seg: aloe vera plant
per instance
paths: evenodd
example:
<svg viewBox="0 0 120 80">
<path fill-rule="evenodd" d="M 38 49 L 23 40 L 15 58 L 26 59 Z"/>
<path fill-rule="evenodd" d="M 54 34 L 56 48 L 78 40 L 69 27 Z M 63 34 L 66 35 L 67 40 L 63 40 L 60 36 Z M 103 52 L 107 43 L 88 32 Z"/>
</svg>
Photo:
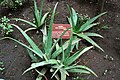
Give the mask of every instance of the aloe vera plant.
<svg viewBox="0 0 120 80">
<path fill-rule="evenodd" d="M 33 23 L 29 21 L 22 19 L 18 18 L 14 18 L 12 19 L 18 21 L 18 20 L 26 23 L 31 25 L 32 27 L 27 29 L 26 31 L 25 29 L 25 32 L 35 29 L 36 29 L 40 30 L 45 23 L 46 19 L 49 14 L 49 12 L 47 12 L 43 15 L 42 13 L 44 4 L 44 0 L 42 0 L 40 10 L 38 9 L 36 1 L 34 0 L 34 8 L 33 12 L 35 21 L 35 23 Z"/>
<path fill-rule="evenodd" d="M 103 15 L 107 13 L 105 12 L 100 14 L 92 18 L 87 20 L 81 19 L 81 16 L 77 14 L 75 10 L 72 8 L 70 9 L 68 6 L 70 14 L 70 18 L 68 18 L 70 24 L 71 24 L 73 31 L 73 35 L 74 33 L 75 37 L 80 38 L 85 40 L 94 46 L 98 48 L 103 51 L 105 51 L 94 41 L 93 40 L 91 37 L 97 37 L 104 38 L 102 36 L 96 33 L 89 32 L 88 30 L 99 24 L 100 23 L 93 23 L 93 22 Z"/>
<path fill-rule="evenodd" d="M 10 24 L 19 30 L 23 35 L 29 44 L 29 45 L 24 44 L 21 42 L 15 39 L 9 37 L 5 37 L 1 39 L 10 39 L 20 44 L 25 47 L 28 51 L 31 58 L 33 62 L 30 67 L 26 70 L 25 70 L 23 74 L 33 69 L 38 73 L 36 80 L 42 80 L 43 78 L 47 80 L 47 77 L 45 75 L 49 70 L 51 74 L 52 74 L 51 79 L 55 78 L 57 80 L 66 80 L 66 77 L 69 76 L 69 73 L 77 73 L 92 74 L 96 76 L 97 76 L 91 69 L 87 67 L 82 65 L 78 65 L 77 63 L 74 63 L 80 56 L 89 50 L 93 48 L 93 46 L 87 47 L 85 47 L 77 51 L 73 54 L 71 54 L 71 50 L 73 50 L 73 48 L 72 48 L 74 45 L 75 44 L 81 40 L 77 38 L 75 39 L 73 35 L 74 35 L 73 28 L 69 28 L 62 33 L 60 37 L 56 40 L 53 41 L 52 38 L 52 26 L 54 19 L 54 17 L 57 6 L 58 3 L 57 3 L 54 8 L 50 21 L 50 23 L 48 28 L 48 30 L 46 26 L 44 26 L 42 31 L 43 35 L 43 49 L 39 49 L 38 47 L 26 32 L 24 31 L 18 26 L 14 24 Z M 62 41 L 62 36 L 66 33 L 64 32 L 69 31 L 67 30 L 71 29 L 71 35 L 69 40 L 64 43 Z M 38 70 L 39 67 L 42 67 L 41 70 Z M 60 43 L 60 44 L 58 43 L 59 41 Z"/>
</svg>

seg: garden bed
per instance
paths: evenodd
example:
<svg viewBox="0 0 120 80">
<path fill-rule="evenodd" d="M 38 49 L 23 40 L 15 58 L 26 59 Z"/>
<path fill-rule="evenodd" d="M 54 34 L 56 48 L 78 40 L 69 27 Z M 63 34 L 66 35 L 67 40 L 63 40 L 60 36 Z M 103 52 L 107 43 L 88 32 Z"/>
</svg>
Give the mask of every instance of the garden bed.
<svg viewBox="0 0 120 80">
<path fill-rule="evenodd" d="M 102 52 L 98 50 L 92 50 L 83 56 L 80 60 L 82 64 L 86 64 L 87 65 L 97 73 L 98 77 L 98 78 L 94 76 L 83 76 L 89 80 L 118 80 L 120 77 L 120 63 L 119 65 L 120 57 L 120 50 L 119 52 L 120 46 L 120 35 L 119 37 L 120 31 L 120 23 L 119 25 L 120 19 L 120 12 L 119 14 L 120 8 L 119 0 L 113 1 L 106 0 L 105 6 L 104 7 L 104 11 L 106 11 L 109 13 L 108 14 L 100 19 L 101 23 L 102 23 L 102 27 L 96 28 L 96 32 L 97 32 L 101 33 L 104 37 L 104 39 L 99 39 L 101 40 L 96 39 L 96 40 L 105 51 L 105 53 Z M 5 71 L 4 69 L 1 73 L 0 71 L 0 78 L 2 78 L 6 80 L 35 80 L 35 77 L 34 72 L 30 71 L 30 72 L 23 75 L 22 74 L 30 65 L 31 61 L 28 54 L 27 53 L 26 49 L 24 48 L 20 45 L 10 40 L 2 40 L 4 41 L 0 41 L 0 60 L 4 62 Z M 68 23 L 66 17 L 66 16 L 70 16 L 69 15 L 66 4 L 68 3 L 71 6 L 80 14 L 87 15 L 91 17 L 93 17 L 97 14 L 98 8 L 97 4 L 83 0 L 78 1 L 78 0 L 64 0 L 60 2 L 57 9 L 58 14 L 55 17 L 55 21 L 53 22 L 57 24 L 64 23 Z M 28 2 L 30 3 L 29 5 L 25 4 L 24 6 L 19 8 L 15 11 L 13 11 L 6 9 L 0 9 L 0 16 L 4 16 L 5 15 L 9 17 L 9 18 L 16 17 L 28 20 L 33 20 L 33 14 L 31 10 L 31 6 L 33 6 L 33 2 L 32 1 Z M 45 5 L 43 11 L 44 12 L 45 12 L 50 9 L 48 9 L 49 6 L 52 10 L 55 4 L 56 4 L 57 0 L 53 0 L 52 2 L 47 2 L 49 1 L 45 0 Z M 15 29 L 13 34 L 12 32 L 12 35 L 14 38 L 19 39 L 23 42 L 26 43 L 25 40 L 21 34 Z M 40 33 L 36 34 L 36 31 L 32 31 L 28 33 L 31 35 L 34 41 L 35 41 L 38 45 L 41 40 L 37 37 Z M 20 25 L 22 29 L 26 29 L 30 26 L 26 24 L 21 24 L 20 22 L 16 22 L 14 23 Z M 38 6 L 40 6 L 41 0 L 38 0 Z M 103 25 L 108 25 L 108 29 L 107 27 L 103 27 Z M 3 37 L 1 33 L 0 35 L 0 38 Z M 42 35 L 38 36 L 41 37 L 41 36 Z"/>
</svg>

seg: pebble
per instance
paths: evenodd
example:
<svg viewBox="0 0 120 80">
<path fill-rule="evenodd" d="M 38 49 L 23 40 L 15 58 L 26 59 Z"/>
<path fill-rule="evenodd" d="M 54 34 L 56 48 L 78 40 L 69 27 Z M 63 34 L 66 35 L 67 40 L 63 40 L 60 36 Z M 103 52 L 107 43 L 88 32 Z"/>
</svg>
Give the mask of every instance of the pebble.
<svg viewBox="0 0 120 80">
<path fill-rule="evenodd" d="M 25 24 L 21 24 L 24 26 L 25 26 Z"/>
<path fill-rule="evenodd" d="M 108 73 L 108 69 L 106 69 L 103 74 L 104 76 Z"/>
<path fill-rule="evenodd" d="M 114 59 L 114 58 L 110 56 L 110 60 L 113 61 Z"/>
<path fill-rule="evenodd" d="M 15 49 L 16 48 L 19 46 L 15 45 Z"/>
<path fill-rule="evenodd" d="M 108 72 L 108 74 L 112 74 L 112 70 L 110 69 L 106 69 L 103 74 L 104 75 L 106 75 Z"/>
<path fill-rule="evenodd" d="M 110 60 L 108 61 L 113 61 L 114 59 L 112 56 L 106 55 L 105 54 L 104 59 Z"/>
<path fill-rule="evenodd" d="M 13 14 L 10 13 L 7 15 L 11 16 Z"/>
<path fill-rule="evenodd" d="M 104 59 L 108 59 L 108 55 L 106 55 L 105 54 Z"/>
<path fill-rule="evenodd" d="M 37 36 L 39 33 L 38 29 L 36 32 Z"/>
<path fill-rule="evenodd" d="M 115 38 L 116 40 L 120 40 L 120 38 Z"/>
<path fill-rule="evenodd" d="M 112 65 L 115 67 L 117 65 Z"/>
<path fill-rule="evenodd" d="M 33 35 L 31 38 L 34 39 Z"/>
<path fill-rule="evenodd" d="M 116 17 L 118 18 L 120 16 L 117 15 Z"/>
<path fill-rule="evenodd" d="M 26 14 L 23 14 L 23 18 L 25 15 Z"/>
</svg>

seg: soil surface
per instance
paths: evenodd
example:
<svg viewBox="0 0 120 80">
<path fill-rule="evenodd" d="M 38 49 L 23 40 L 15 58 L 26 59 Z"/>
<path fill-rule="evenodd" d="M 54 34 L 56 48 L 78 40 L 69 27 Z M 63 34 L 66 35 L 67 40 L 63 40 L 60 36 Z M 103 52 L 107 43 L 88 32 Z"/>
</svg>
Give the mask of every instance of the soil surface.
<svg viewBox="0 0 120 80">
<path fill-rule="evenodd" d="M 103 12 L 107 12 L 107 15 L 106 15 L 98 20 L 101 22 L 101 27 L 97 27 L 96 29 L 96 33 L 97 32 L 104 36 L 104 39 L 95 39 L 99 45 L 103 48 L 105 52 L 104 53 L 96 49 L 94 50 L 92 50 L 86 54 L 82 56 L 81 60 L 81 63 L 85 64 L 95 71 L 97 73 L 98 77 L 93 76 L 93 75 L 88 76 L 86 75 L 82 77 L 87 78 L 87 80 L 119 80 L 120 78 L 120 63 L 119 65 L 120 57 L 120 32 L 120 1 L 118 0 L 106 0 L 103 10 Z M 4 41 L 0 41 L 0 61 L 3 61 L 4 63 L 5 71 L 4 69 L 1 73 L 0 71 L 0 79 L 2 78 L 6 80 L 35 80 L 34 76 L 35 77 L 33 72 L 32 71 L 22 75 L 23 71 L 27 69 L 30 65 L 31 61 L 25 48 L 10 40 L 2 40 Z M 74 8 L 79 14 L 87 15 L 91 17 L 94 17 L 97 13 L 98 15 L 98 7 L 96 3 L 89 0 L 63 0 L 60 2 L 59 3 L 57 11 L 58 12 L 56 16 L 55 15 L 55 19 L 54 23 L 68 23 L 66 17 L 67 16 L 69 16 L 66 4 L 68 4 Z M 25 19 L 31 21 L 33 20 L 33 15 L 31 7 L 33 6 L 33 4 L 32 0 L 28 0 L 30 1 L 26 3 L 21 7 L 16 10 L 9 10 L 4 8 L 0 8 L 0 17 L 4 16 L 5 15 L 9 17 L 10 18 L 12 18 L 16 17 Z M 53 9 L 54 6 L 57 1 L 58 0 L 54 0 L 50 2 L 47 0 L 45 0 L 44 11 L 45 12 L 49 10 L 49 8 Z M 18 39 L 27 44 L 25 40 L 21 34 L 15 29 L 13 34 L 11 35 L 15 38 Z M 39 44 L 40 40 L 37 36 L 38 36 L 35 31 L 32 31 L 29 33 L 37 44 Z M 18 25 L 23 29 L 30 27 L 29 25 L 23 23 L 22 25 L 20 22 L 13 22 Z M 40 6 L 41 0 L 37 0 L 38 2 L 38 6 Z M 0 35 L 0 38 L 3 37 L 1 33 Z M 104 25 L 108 26 L 106 27 L 102 26 Z M 70 79 L 73 80 L 73 79 L 74 78 Z"/>
</svg>

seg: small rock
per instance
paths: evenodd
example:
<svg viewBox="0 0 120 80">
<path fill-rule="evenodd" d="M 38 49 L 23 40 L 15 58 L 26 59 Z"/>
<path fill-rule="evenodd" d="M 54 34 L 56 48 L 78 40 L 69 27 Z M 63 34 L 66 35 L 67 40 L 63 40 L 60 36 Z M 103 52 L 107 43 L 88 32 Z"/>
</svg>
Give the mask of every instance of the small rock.
<svg viewBox="0 0 120 80">
<path fill-rule="evenodd" d="M 116 17 L 118 18 L 120 16 L 117 15 Z"/>
<path fill-rule="evenodd" d="M 104 59 L 108 59 L 108 55 L 106 55 L 105 54 Z"/>
<path fill-rule="evenodd" d="M 25 26 L 25 24 L 21 24 L 24 26 Z"/>
<path fill-rule="evenodd" d="M 39 33 L 39 31 L 36 31 L 37 36 Z"/>
<path fill-rule="evenodd" d="M 103 74 L 105 76 L 107 74 L 108 70 L 106 69 Z"/>
<path fill-rule="evenodd" d="M 109 71 L 106 69 L 105 72 L 106 73 Z"/>
<path fill-rule="evenodd" d="M 33 35 L 31 38 L 34 39 Z"/>
<path fill-rule="evenodd" d="M 114 58 L 110 56 L 110 61 L 113 61 L 114 59 Z"/>
<path fill-rule="evenodd" d="M 13 14 L 10 13 L 7 15 L 11 16 Z"/>
<path fill-rule="evenodd" d="M 19 46 L 15 45 L 15 49 L 16 48 Z"/>
<path fill-rule="evenodd" d="M 120 38 L 115 38 L 116 40 L 120 40 Z"/>
</svg>

